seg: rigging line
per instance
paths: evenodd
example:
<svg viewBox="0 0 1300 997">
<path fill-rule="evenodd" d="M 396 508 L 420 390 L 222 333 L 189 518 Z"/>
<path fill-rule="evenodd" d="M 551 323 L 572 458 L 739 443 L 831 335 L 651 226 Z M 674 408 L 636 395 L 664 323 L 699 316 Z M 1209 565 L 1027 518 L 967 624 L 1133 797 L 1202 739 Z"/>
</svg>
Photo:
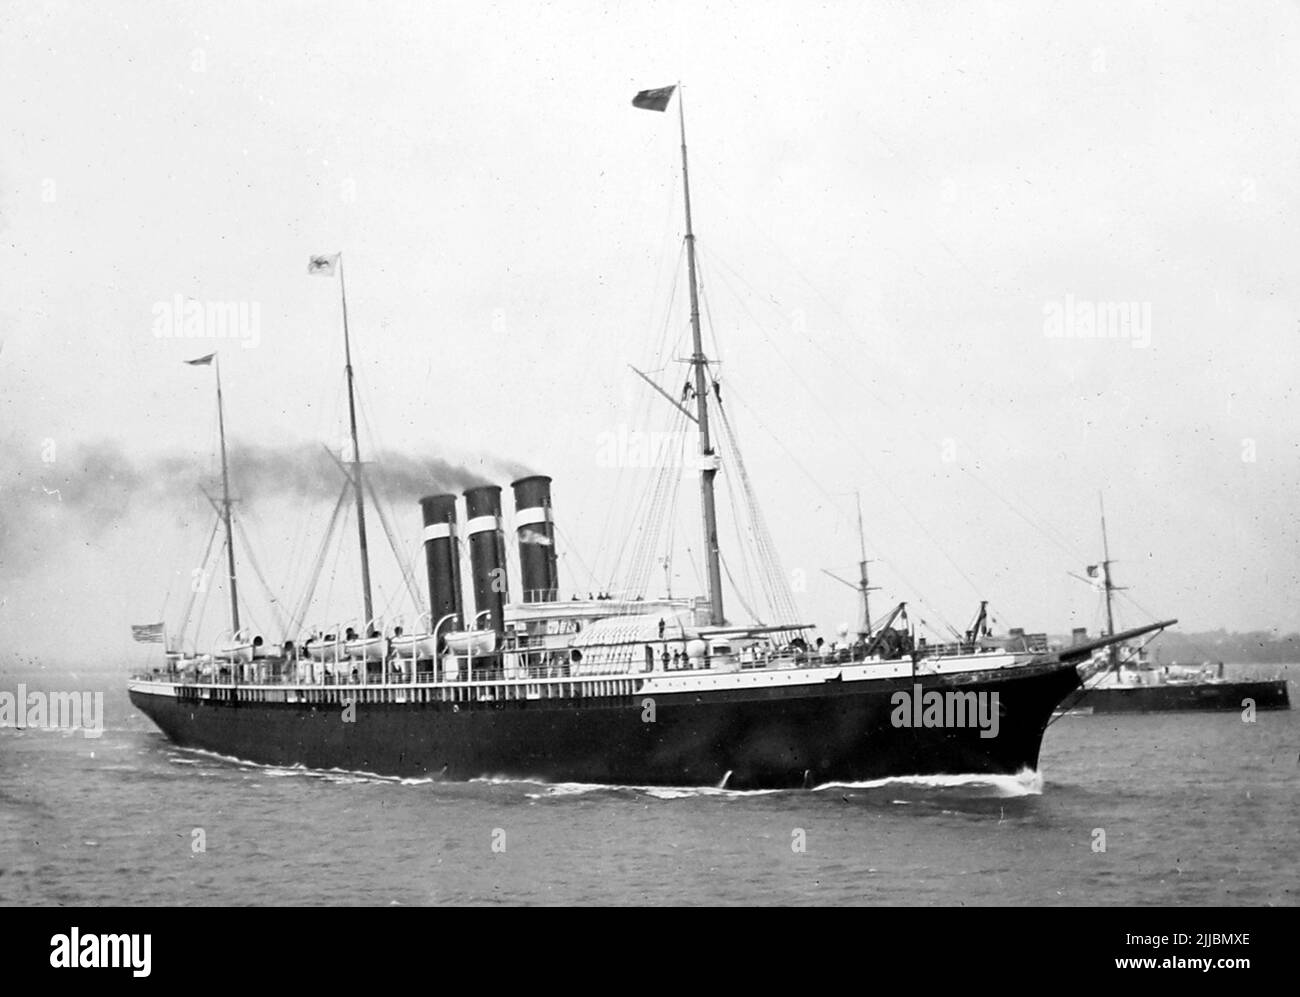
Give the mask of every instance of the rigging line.
<svg viewBox="0 0 1300 997">
<path fill-rule="evenodd" d="M 749 589 L 742 590 L 737 583 L 733 574 L 728 566 L 724 564 L 728 578 L 731 582 L 733 590 L 741 602 L 743 607 L 753 618 L 757 618 L 745 598 L 746 591 L 753 600 L 754 590 L 748 562 L 747 551 L 748 546 L 742 533 L 741 521 L 735 500 L 735 490 L 729 475 L 722 475 L 732 517 L 731 524 L 737 541 L 735 548 L 739 554 L 741 572 Z"/>
<path fill-rule="evenodd" d="M 388 512 L 379 497 L 369 476 L 362 472 L 363 483 L 370 495 L 394 558 L 397 562 L 398 567 L 415 611 L 419 612 L 421 601 L 412 565 L 404 557 L 399 548 Z"/>
<path fill-rule="evenodd" d="M 670 441 L 676 441 L 676 452 L 670 452 L 665 448 L 660 452 L 665 465 L 666 489 L 662 505 L 660 534 L 664 537 L 661 544 L 657 538 L 656 546 L 649 553 L 649 559 L 645 567 L 647 574 L 654 572 L 659 561 L 658 552 L 663 550 L 665 559 L 670 563 L 678 526 L 681 486 L 688 467 L 687 455 L 689 451 L 687 425 L 687 416 L 679 415 L 672 424 L 673 432 Z"/>
<path fill-rule="evenodd" d="M 195 628 L 195 634 L 194 643 L 196 654 L 198 653 L 198 644 L 199 634 L 206 611 L 208 599 L 212 591 L 216 586 L 207 584 L 205 574 L 204 579 L 203 590 L 204 596 L 200 604 L 199 616 Z M 218 560 L 225 553 L 226 547 L 225 540 L 223 536 L 217 555 Z"/>
<path fill-rule="evenodd" d="M 416 613 L 420 612 L 421 599 L 412 563 L 403 556 L 392 521 L 392 503 L 385 500 L 378 491 L 363 465 L 361 472 L 363 487 L 370 498 L 385 535 L 398 570 Z M 366 399 L 359 395 L 358 403 L 361 413 L 361 420 L 373 458 L 376 464 L 385 452 L 378 446 L 378 437 L 373 428 Z M 395 591 L 388 599 L 386 610 L 391 607 L 398 595 Z M 381 584 L 380 579 L 376 578 L 376 584 Z"/>
<path fill-rule="evenodd" d="M 703 277 L 700 276 L 700 294 L 713 347 L 713 359 L 710 364 L 721 364 L 721 358 L 725 353 L 718 333 L 718 329 L 713 320 L 711 309 L 711 297 L 705 297 L 703 289 Z M 697 244 L 697 273 L 700 273 L 700 252 Z M 713 263 L 711 246 L 707 254 L 709 267 Z M 723 284 L 734 295 L 735 291 L 727 285 L 724 277 Z M 710 280 L 713 274 L 710 270 L 709 274 Z"/>
<path fill-rule="evenodd" d="M 792 620 L 798 616 L 798 610 L 786 580 L 787 576 L 782 564 L 745 463 L 737 432 L 730 418 L 728 409 L 719 402 L 718 409 L 745 500 L 749 522 L 758 548 L 760 565 L 765 573 L 767 589 L 771 594 L 771 607 L 776 617 L 787 615 Z"/>
<path fill-rule="evenodd" d="M 327 503 L 314 501 L 303 503 L 305 515 L 297 517 L 292 546 L 285 574 L 288 592 L 300 592 L 304 570 L 311 555 L 308 538 L 317 534 L 319 528 L 317 524 L 324 508 L 328 508 Z"/>
<path fill-rule="evenodd" d="M 675 547 L 678 524 L 679 497 L 684 473 L 679 473 L 674 476 L 667 520 L 667 534 L 663 548 L 665 561 L 669 574 L 665 576 L 666 596 L 671 589 L 671 574 L 672 554 Z M 686 466 L 687 438 L 685 433 L 680 433 L 678 439 L 677 466 L 684 470 Z"/>
<path fill-rule="evenodd" d="M 1191 650 L 1195 652 L 1204 661 L 1217 661 L 1221 659 L 1202 643 L 1194 639 L 1189 635 L 1184 633 L 1180 635 Z M 1125 600 L 1130 603 L 1149 620 L 1155 620 L 1159 618 L 1135 600 L 1126 590 L 1116 589 L 1117 593 Z"/>
<path fill-rule="evenodd" d="M 779 253 L 789 271 L 806 284 L 823 302 L 841 323 L 848 325 L 825 295 L 798 267 L 780 242 L 774 239 L 755 222 L 747 210 L 737 208 L 736 203 L 704 172 L 703 177 L 705 182 L 742 218 L 772 247 Z M 974 273 L 935 233 L 931 226 L 921 223 L 935 240 L 976 283 L 982 291 L 988 284 L 979 282 Z M 875 130 L 868 128 L 895 159 L 902 163 L 903 161 Z"/>
<path fill-rule="evenodd" d="M 629 577 L 630 592 L 643 593 L 663 529 L 663 520 L 667 496 L 670 490 L 670 476 L 673 472 L 668 462 L 660 460 L 650 504 L 643 522 L 644 526 L 639 535 L 639 541 L 633 552 Z"/>
<path fill-rule="evenodd" d="M 759 582 L 758 588 L 774 617 L 779 617 L 781 612 L 775 592 L 771 585 L 770 573 L 766 564 L 766 554 L 754 515 L 754 510 L 743 490 L 745 483 L 743 462 L 733 428 L 729 424 L 726 413 L 718 406 L 724 436 L 732 463 L 739 477 L 739 486 L 746 501 L 746 515 L 743 521 L 749 540 L 755 548 L 755 561 L 754 572 Z M 740 536 L 742 519 L 736 507 L 735 494 L 736 489 L 730 476 L 726 476 L 728 492 L 736 533 Z M 750 578 L 750 566 L 744 538 L 741 538 L 742 569 L 749 584 L 754 584 Z M 751 589 L 751 599 L 755 598 Z"/>
<path fill-rule="evenodd" d="M 624 555 L 628 548 L 628 543 L 632 544 L 632 559 L 634 564 L 640 546 L 644 541 L 644 534 L 647 528 L 647 524 L 652 518 L 654 497 L 653 493 L 658 484 L 657 476 L 651 489 L 643 490 L 637 500 L 628 529 L 624 531 L 623 538 L 610 569 L 604 589 L 612 589 L 616 577 L 623 564 Z M 628 464 L 625 454 L 620 457 L 620 463 Z"/>
<path fill-rule="evenodd" d="M 1036 520 L 1020 509 L 968 467 L 956 460 L 953 466 L 992 494 L 1029 525 L 1073 558 L 1088 558 L 1078 547 L 1072 547 L 1044 523 Z M 842 359 L 832 355 L 821 342 L 794 327 L 791 331 L 820 352 L 831 362 L 831 369 L 841 371 L 888 413 L 892 409 L 871 385 L 855 376 L 856 366 L 843 364 Z M 722 267 L 745 286 L 755 297 L 763 297 L 742 275 L 723 260 L 719 260 Z M 762 325 L 752 313 L 734 288 L 727 284 L 724 277 L 724 284 L 732 293 L 750 318 L 773 346 Z M 929 447 L 933 442 L 911 426 L 907 420 L 901 420 L 902 424 L 910 431 L 913 437 Z M 994 437 L 995 442 L 1006 443 L 999 437 Z M 806 391 L 808 386 L 800 379 Z"/>
<path fill-rule="evenodd" d="M 669 338 L 679 287 L 684 258 L 686 253 L 686 246 L 684 239 L 679 242 L 678 254 L 673 267 L 673 278 L 668 299 L 665 305 L 655 352 L 653 356 L 657 366 L 666 364 L 667 356 L 676 342 L 670 344 Z"/>
<path fill-rule="evenodd" d="M 310 523 L 304 518 L 300 532 L 299 552 L 296 557 L 289 590 L 294 596 L 292 603 L 294 611 L 291 616 L 291 624 L 295 627 L 302 627 L 301 613 L 305 611 L 302 605 L 303 594 L 314 581 L 312 574 L 320 572 L 319 557 L 320 538 L 325 531 L 332 530 L 337 511 L 328 502 L 314 503 Z"/>
<path fill-rule="evenodd" d="M 766 625 L 765 621 L 752 608 L 745 599 L 743 593 L 737 584 L 729 566 L 727 558 L 719 555 L 719 559 L 728 578 L 732 584 L 733 591 L 746 613 L 760 625 Z"/>
<path fill-rule="evenodd" d="M 648 546 L 652 550 L 656 547 L 661 524 L 663 496 L 666 487 L 665 476 L 670 470 L 661 459 L 656 468 L 657 472 L 651 489 L 643 495 L 636 508 L 633 523 L 635 530 L 629 532 L 616 560 L 606 590 L 612 590 L 615 575 L 623 560 L 623 551 L 629 538 L 635 533 L 635 542 L 632 548 L 630 577 L 628 581 L 635 585 L 641 561 L 645 556 L 644 550 Z M 675 414 L 672 426 L 684 423 L 684 415 Z"/>
<path fill-rule="evenodd" d="M 329 547 L 337 526 L 343 504 L 346 500 L 348 490 L 345 484 L 335 505 L 328 523 L 302 595 L 299 600 L 291 621 L 293 633 L 288 639 L 295 639 L 300 631 L 311 605 Z"/>
<path fill-rule="evenodd" d="M 615 508 L 622 508 L 624 503 L 620 501 L 625 484 L 629 479 L 627 473 L 629 464 L 625 454 L 614 454 L 617 470 L 613 491 L 613 500 L 607 503 L 604 521 L 598 535 L 599 538 L 595 561 L 597 572 L 593 572 L 593 577 L 597 577 L 601 562 L 606 554 L 611 521 Z M 654 400 L 641 391 L 639 403 L 634 408 L 634 424 L 643 424 L 649 420 L 641 412 L 648 412 L 649 406 Z M 666 338 L 666 331 L 671 312 L 671 304 L 676 295 L 677 279 L 675 275 L 670 298 L 670 302 L 664 318 L 664 331 L 660 339 Z M 625 531 L 615 558 L 615 567 L 611 568 L 611 572 L 615 572 L 627 543 L 628 535 Z"/>
<path fill-rule="evenodd" d="M 329 583 L 326 593 L 326 605 L 328 609 L 333 609 L 333 593 L 337 575 L 339 561 L 342 555 L 345 544 L 340 543 L 336 546 L 334 561 L 329 573 Z M 351 510 L 350 504 L 344 502 L 341 526 L 345 531 L 350 518 Z M 344 619 L 352 618 L 352 611 L 346 611 Z M 343 620 L 331 621 L 331 626 L 343 622 Z"/>
<path fill-rule="evenodd" d="M 792 462 L 827 500 L 829 507 L 848 524 L 856 530 L 856 523 L 851 521 L 839 506 L 834 496 L 829 492 L 788 447 L 758 418 L 753 409 L 732 384 L 729 389 L 729 396 L 740 403 L 754 420 L 756 424 L 774 440 Z M 899 559 L 885 556 L 883 546 L 867 537 L 868 543 L 881 555 L 880 559 L 889 564 L 898 578 L 912 591 L 918 601 L 928 606 L 930 612 L 947 625 L 950 625 L 942 613 L 925 600 L 920 589 L 915 586 L 901 570 Z"/>
<path fill-rule="evenodd" d="M 675 188 L 669 192 L 668 202 L 658 228 L 660 234 L 656 244 L 657 248 L 654 258 L 654 268 L 655 276 L 652 295 L 648 298 L 644 306 L 634 306 L 635 314 L 647 316 L 649 329 L 644 333 L 636 334 L 636 342 L 643 348 L 653 342 L 652 335 L 656 323 L 654 310 L 658 305 L 666 273 L 672 274 L 674 293 L 681 270 L 681 257 L 685 250 L 684 242 L 677 237 L 673 220 L 676 213 L 678 192 Z M 621 351 L 623 355 L 629 357 L 637 355 L 640 351 L 632 352 L 629 341 L 633 333 L 630 323 L 620 343 L 626 347 Z M 671 262 L 668 247 L 677 243 L 677 257 Z M 671 303 L 665 315 L 665 330 L 667 317 L 671 312 Z M 649 227 L 641 226 L 648 232 Z"/>
<path fill-rule="evenodd" d="M 236 519 L 235 524 L 240 540 L 245 548 L 245 555 L 257 579 L 261 585 L 271 607 L 282 634 L 287 631 L 286 620 L 279 600 L 274 593 L 267 581 L 253 552 L 253 548 L 241 519 Z"/>
<path fill-rule="evenodd" d="M 198 568 L 200 585 L 196 586 L 193 573 L 191 573 L 190 591 L 181 620 L 179 637 L 183 649 L 185 635 L 188 630 L 194 603 L 200 588 L 207 590 L 207 567 L 214 543 L 222 522 L 220 515 L 213 513 L 213 525 Z"/>
<path fill-rule="evenodd" d="M 949 554 L 911 508 L 894 490 L 884 475 L 879 472 L 859 444 L 853 434 L 849 432 L 845 438 L 850 446 L 859 453 L 863 468 L 874 477 L 933 545 L 954 570 L 979 597 L 983 595 L 983 590 L 978 586 L 973 581 Z M 834 417 L 826 408 L 820 396 L 809 388 L 798 371 L 788 367 L 818 406 L 831 418 L 832 424 L 836 421 Z M 759 326 L 760 333 L 775 348 L 765 331 Z M 737 397 L 734 386 L 730 390 L 732 397 Z M 752 409 L 741 399 L 741 403 L 752 413 Z"/>
<path fill-rule="evenodd" d="M 695 576 L 697 590 L 704 590 L 706 587 L 704 583 L 703 578 L 695 561 L 691 546 L 687 545 L 685 549 L 689 563 Z"/>
<path fill-rule="evenodd" d="M 166 621 L 166 610 L 175 581 L 175 571 L 167 573 L 168 582 L 162 603 L 157 618 Z M 163 650 L 167 651 L 165 645 Z"/>
<path fill-rule="evenodd" d="M 390 595 L 385 598 L 384 593 L 385 587 L 380 583 L 380 598 L 383 603 L 382 612 L 376 617 L 374 629 L 382 634 L 386 625 L 399 615 L 395 610 L 395 605 L 403 594 L 403 587 L 399 586 L 393 589 Z"/>
<path fill-rule="evenodd" d="M 1113 669 L 1109 667 L 1102 667 L 1095 675 L 1090 676 L 1090 680 L 1094 680 L 1091 686 L 1083 685 L 1073 693 L 1075 698 L 1069 701 L 1069 706 L 1059 706 L 1050 719 L 1047 725 L 1049 727 L 1086 698 L 1087 694 L 1095 690 Z M 1126 664 L 1139 659 L 1142 652 L 1162 631 L 1157 631 L 1147 635 L 1137 649 L 1121 660 L 1120 664 Z M 1121 648 L 1122 653 L 1130 648 Z"/>
<path fill-rule="evenodd" d="M 571 540 L 567 532 L 561 529 L 558 523 L 554 523 L 555 532 L 564 545 L 564 556 L 572 555 L 577 562 L 580 569 L 586 574 L 588 585 L 593 586 L 598 586 L 596 574 L 589 568 L 579 552 L 577 547 Z"/>
</svg>

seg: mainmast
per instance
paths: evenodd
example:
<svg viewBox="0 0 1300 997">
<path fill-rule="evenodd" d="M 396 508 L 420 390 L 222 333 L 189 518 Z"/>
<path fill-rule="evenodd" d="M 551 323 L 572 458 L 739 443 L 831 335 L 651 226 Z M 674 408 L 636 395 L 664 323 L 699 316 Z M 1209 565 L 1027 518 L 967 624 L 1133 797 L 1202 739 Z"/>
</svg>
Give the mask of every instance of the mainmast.
<svg viewBox="0 0 1300 997">
<path fill-rule="evenodd" d="M 693 340 L 693 352 L 691 363 L 694 369 L 694 388 L 696 397 L 701 477 L 701 505 L 710 601 L 710 623 L 716 626 L 725 623 L 714 487 L 718 464 L 711 442 L 707 404 L 709 380 L 707 376 L 708 360 L 703 351 L 699 309 L 694 237 L 692 225 L 683 103 L 680 93 L 678 99 L 683 174 L 687 256 L 689 276 L 690 316 Z"/>
<path fill-rule="evenodd" d="M 860 546 L 860 559 L 859 564 L 860 574 L 859 585 L 862 602 L 862 619 L 859 629 L 860 636 L 868 640 L 872 635 L 869 608 L 869 592 L 871 588 L 869 584 L 865 543 L 861 505 L 860 492 L 856 492 L 858 527 Z"/>
<path fill-rule="evenodd" d="M 219 366 L 219 355 L 214 354 L 213 358 L 215 363 L 220 444 L 221 452 L 223 493 L 222 510 L 226 536 L 232 639 L 240 629 L 233 534 L 226 445 L 224 426 L 224 409 Z"/>
<path fill-rule="evenodd" d="M 1102 565 L 1107 615 L 1108 635 L 1113 635 L 1115 631 L 1113 616 L 1112 597 L 1113 587 L 1111 579 L 1109 552 L 1106 530 L 1103 498 L 1099 493 L 1099 502 L 1101 510 L 1101 526 L 1103 538 L 1103 548 L 1104 558 Z M 1112 644 L 1108 649 L 1111 667 L 1115 668 L 1118 664 L 1118 645 Z"/>
<path fill-rule="evenodd" d="M 364 606 L 363 637 L 369 637 L 368 630 L 373 619 L 373 612 L 366 529 L 361 456 L 359 446 L 354 391 L 354 374 L 351 360 L 343 260 L 343 255 L 341 251 L 338 256 L 345 351 L 345 364 L 352 450 L 352 481 L 356 508 Z"/>
</svg>

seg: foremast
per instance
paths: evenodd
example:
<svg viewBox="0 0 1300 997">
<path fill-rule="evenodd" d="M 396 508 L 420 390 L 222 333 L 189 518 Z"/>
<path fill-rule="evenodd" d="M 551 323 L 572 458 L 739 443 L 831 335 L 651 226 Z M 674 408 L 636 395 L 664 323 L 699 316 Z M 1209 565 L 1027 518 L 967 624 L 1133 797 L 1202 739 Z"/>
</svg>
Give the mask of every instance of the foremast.
<svg viewBox="0 0 1300 997">
<path fill-rule="evenodd" d="M 210 503 L 214 506 L 225 529 L 230 605 L 231 635 L 232 642 L 240 628 L 232 518 L 232 500 L 230 495 L 227 451 L 224 424 L 224 406 L 218 353 L 214 352 L 192 360 L 183 361 L 190 366 L 214 366 L 215 375 L 222 477 L 222 501 L 219 506 L 204 492 Z M 205 571 L 207 554 L 205 554 Z"/>
</svg>

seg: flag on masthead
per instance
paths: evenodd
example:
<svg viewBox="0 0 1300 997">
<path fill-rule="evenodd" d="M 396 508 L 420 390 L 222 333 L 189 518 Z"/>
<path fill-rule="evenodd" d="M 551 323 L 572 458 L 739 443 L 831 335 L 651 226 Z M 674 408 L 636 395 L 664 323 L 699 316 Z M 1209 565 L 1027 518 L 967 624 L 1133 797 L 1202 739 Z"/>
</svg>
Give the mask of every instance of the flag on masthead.
<svg viewBox="0 0 1300 997">
<path fill-rule="evenodd" d="M 185 361 L 183 362 L 189 365 L 210 365 L 216 353 L 212 353 L 195 359 Z"/>
<path fill-rule="evenodd" d="M 310 257 L 307 271 L 309 275 L 319 274 L 320 275 L 333 276 L 338 259 L 340 254 L 320 255 Z"/>
<path fill-rule="evenodd" d="M 676 85 L 661 88 L 641 91 L 634 96 L 631 103 L 634 107 L 664 112 L 675 90 Z"/>
</svg>

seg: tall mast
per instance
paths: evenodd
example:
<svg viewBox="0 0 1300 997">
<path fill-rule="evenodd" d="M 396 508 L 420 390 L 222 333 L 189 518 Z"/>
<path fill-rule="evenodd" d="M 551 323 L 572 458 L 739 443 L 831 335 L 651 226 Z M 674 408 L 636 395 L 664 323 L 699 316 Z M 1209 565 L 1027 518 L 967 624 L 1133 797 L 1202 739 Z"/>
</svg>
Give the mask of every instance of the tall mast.
<svg viewBox="0 0 1300 997">
<path fill-rule="evenodd" d="M 862 621 L 858 632 L 865 638 L 871 638 L 871 620 L 869 610 L 869 593 L 870 589 L 868 577 L 867 560 L 865 548 L 865 538 L 861 506 L 860 492 L 856 492 L 858 522 L 860 546 L 860 587 L 862 602 Z"/>
<path fill-rule="evenodd" d="M 1108 542 L 1106 531 L 1103 497 L 1099 493 L 1099 503 L 1101 511 L 1101 526 L 1103 537 L 1103 547 L 1104 559 L 1102 564 L 1106 604 L 1108 635 L 1113 635 L 1115 631 L 1113 618 L 1112 597 L 1113 588 L 1111 578 Z M 1112 668 L 1118 664 L 1118 647 L 1113 644 L 1107 649 Z"/>
<path fill-rule="evenodd" d="M 694 237 L 692 226 L 682 92 L 679 84 L 678 99 L 683 174 L 687 253 L 689 277 L 690 315 L 693 339 L 693 354 L 691 359 L 694 375 L 701 462 L 701 503 L 710 603 L 710 624 L 720 625 L 725 622 L 724 614 L 716 510 L 713 485 L 718 469 L 710 437 L 707 399 L 708 395 L 707 360 L 703 350 L 699 310 Z"/>
<path fill-rule="evenodd" d="M 224 408 L 219 365 L 219 353 L 213 357 L 215 364 L 222 470 L 223 495 L 222 510 L 226 536 L 232 638 L 240 628 L 232 522 L 226 446 L 224 427 Z"/>
<path fill-rule="evenodd" d="M 350 343 L 343 262 L 343 253 L 339 252 L 339 269 L 345 349 L 345 364 L 352 449 L 352 481 L 356 508 L 363 591 L 364 611 L 363 630 L 368 630 L 373 618 L 373 612 L 366 529 L 361 457 L 359 449 L 354 390 L 354 376 L 350 352 Z M 370 636 L 367 631 L 362 637 Z"/>
</svg>

